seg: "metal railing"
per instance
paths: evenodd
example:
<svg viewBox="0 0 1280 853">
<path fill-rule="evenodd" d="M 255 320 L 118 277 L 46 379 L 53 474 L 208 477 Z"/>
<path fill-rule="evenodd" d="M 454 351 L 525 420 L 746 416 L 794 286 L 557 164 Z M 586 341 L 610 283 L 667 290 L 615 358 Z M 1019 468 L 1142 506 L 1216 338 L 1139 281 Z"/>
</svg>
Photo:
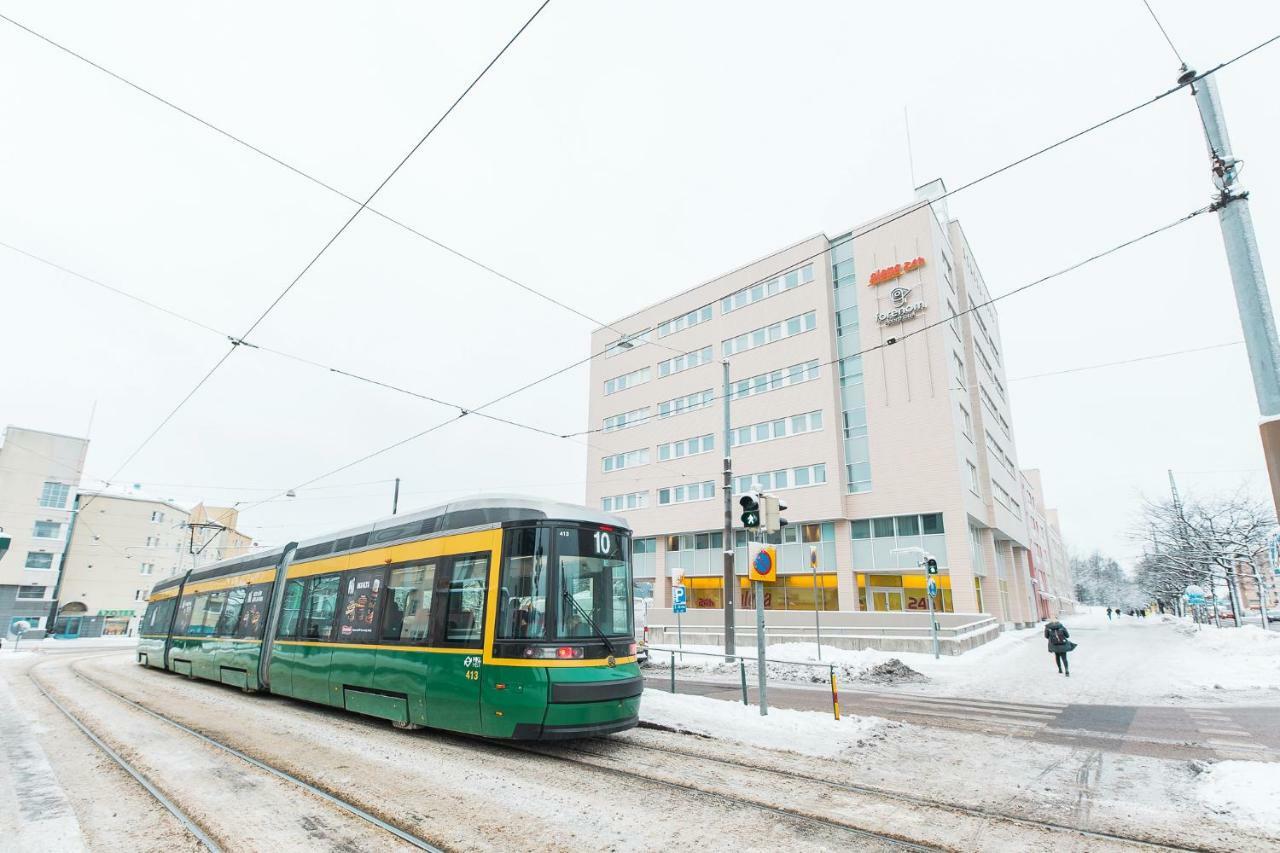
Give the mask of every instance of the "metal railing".
<svg viewBox="0 0 1280 853">
<path fill-rule="evenodd" d="M 736 659 L 738 663 L 743 705 L 749 705 L 746 666 L 748 661 L 755 662 L 758 667 L 762 663 L 757 657 L 719 652 L 702 652 L 676 648 L 649 646 L 648 650 L 652 658 L 655 652 L 669 655 L 670 677 L 670 692 L 675 695 L 677 686 L 676 669 L 676 658 L 686 655 L 694 655 L 724 659 Z M 768 664 L 815 667 L 827 669 L 831 688 L 831 703 L 834 720 L 841 719 L 836 671 L 836 664 L 830 663 L 770 659 L 766 657 L 763 661 L 765 682 L 768 680 Z M 762 694 L 760 706 L 761 715 L 767 715 L 768 710 L 767 701 Z"/>
</svg>

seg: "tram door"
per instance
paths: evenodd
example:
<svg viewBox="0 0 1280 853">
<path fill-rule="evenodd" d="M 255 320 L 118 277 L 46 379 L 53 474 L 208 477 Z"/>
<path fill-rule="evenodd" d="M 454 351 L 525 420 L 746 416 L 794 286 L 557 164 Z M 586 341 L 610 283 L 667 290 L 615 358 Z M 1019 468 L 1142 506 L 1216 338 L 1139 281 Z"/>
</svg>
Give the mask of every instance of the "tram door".
<svg viewBox="0 0 1280 853">
<path fill-rule="evenodd" d="M 490 554 L 485 553 L 452 557 L 446 561 L 437 577 L 436 596 L 443 599 L 438 613 L 444 621 L 439 633 L 441 653 L 430 655 L 430 670 L 427 685 L 427 715 L 430 725 L 465 731 L 479 731 L 484 611 Z"/>
</svg>

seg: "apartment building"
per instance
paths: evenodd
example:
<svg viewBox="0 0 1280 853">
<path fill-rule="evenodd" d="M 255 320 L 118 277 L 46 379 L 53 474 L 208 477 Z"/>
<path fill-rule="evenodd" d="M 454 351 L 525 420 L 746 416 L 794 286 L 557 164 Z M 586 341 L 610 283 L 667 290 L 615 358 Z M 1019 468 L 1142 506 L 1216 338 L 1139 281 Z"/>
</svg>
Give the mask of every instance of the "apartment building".
<svg viewBox="0 0 1280 853">
<path fill-rule="evenodd" d="M 669 607 L 672 569 L 683 572 L 690 608 L 722 607 L 722 461 L 727 439 L 733 460 L 732 492 L 736 495 L 755 488 L 778 494 L 787 505 L 790 524 L 778 536 L 781 577 L 763 593 L 768 610 L 909 611 L 928 608 L 920 552 L 929 552 L 940 564 L 938 605 L 943 612 L 988 613 L 1004 624 L 1029 624 L 1040 618 L 1025 479 L 1019 467 L 998 318 L 974 254 L 958 221 L 949 219 L 938 180 L 917 190 L 917 201 L 834 237 L 815 235 L 593 332 L 592 363 L 589 396 L 591 428 L 586 502 L 625 516 L 635 532 L 637 587 L 658 608 Z M 745 578 L 747 534 L 734 532 L 739 605 L 755 606 Z M 1045 515 L 1042 565 L 1047 589 L 1054 567 L 1049 517 Z M 728 362 L 729 427 L 726 440 L 723 363 Z"/>
<path fill-rule="evenodd" d="M 186 554 L 188 512 L 172 502 L 130 493 L 81 491 L 78 500 L 79 512 L 66 554 L 58 615 L 51 633 L 63 637 L 88 637 L 132 634 L 145 608 L 152 584 L 174 573 L 184 558 L 189 569 L 192 561 Z"/>
<path fill-rule="evenodd" d="M 66 541 L 73 514 L 73 500 L 80 481 L 88 445 L 88 439 L 11 426 L 7 426 L 0 450 L 0 528 L 12 541 L 9 550 L 0 561 L 0 636 L 11 634 L 14 623 L 25 621 L 34 629 L 46 629 L 49 625 L 54 592 L 62 565 Z"/>
</svg>

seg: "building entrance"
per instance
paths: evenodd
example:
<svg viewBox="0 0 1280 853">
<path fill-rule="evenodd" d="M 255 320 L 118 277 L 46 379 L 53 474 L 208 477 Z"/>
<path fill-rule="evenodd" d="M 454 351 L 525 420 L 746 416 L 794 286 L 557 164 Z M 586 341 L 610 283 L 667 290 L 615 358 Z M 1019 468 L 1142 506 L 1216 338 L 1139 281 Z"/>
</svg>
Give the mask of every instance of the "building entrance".
<svg viewBox="0 0 1280 853">
<path fill-rule="evenodd" d="M 904 602 L 903 589 L 889 589 L 872 587 L 871 591 L 872 597 L 872 609 L 879 612 L 900 611 L 904 610 Z"/>
</svg>

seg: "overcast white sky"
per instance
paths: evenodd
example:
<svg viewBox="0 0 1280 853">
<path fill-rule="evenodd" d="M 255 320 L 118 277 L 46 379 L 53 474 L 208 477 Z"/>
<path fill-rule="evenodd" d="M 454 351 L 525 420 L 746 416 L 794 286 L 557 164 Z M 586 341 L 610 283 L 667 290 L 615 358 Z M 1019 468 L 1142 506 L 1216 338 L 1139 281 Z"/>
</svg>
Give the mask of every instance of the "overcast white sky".
<svg viewBox="0 0 1280 853">
<path fill-rule="evenodd" d="M 374 206 L 601 320 L 611 320 L 818 231 L 833 235 L 911 199 L 903 110 L 909 109 L 916 178 L 957 185 L 1172 86 L 1178 65 L 1139 0 L 1073 3 L 602 3 L 556 0 L 379 196 Z M 245 329 L 349 215 L 353 206 L 0 20 L 0 239 L 237 335 Z M 1018 377 L 1241 339 L 1217 221 L 1210 215 L 1000 305 L 1020 464 L 1040 468 L 1070 545 L 1128 556 L 1136 547 L 1125 538 L 1141 495 L 1163 493 L 1171 467 L 1189 492 L 1265 487 L 1252 386 L 1242 345 L 1090 372 L 1018 381 Z M 1 11 L 356 197 L 368 194 L 535 8 L 537 2 L 196 4 L 1 1 Z M 374 216 L 362 215 L 252 337 L 258 343 L 473 406 L 588 354 L 589 323 L 460 261 Z M 0 248 L 0 423 L 84 435 L 95 403 L 87 476 L 106 478 L 227 348 L 219 338 Z M 256 351 L 241 349 L 120 476 L 152 493 L 186 502 L 254 502 L 427 427 L 451 411 Z M 1185 214 L 1210 199 L 1205 150 L 1191 95 L 1183 93 L 949 200 L 998 294 Z M 241 526 L 268 544 L 386 514 L 395 475 L 409 509 L 477 491 L 512 490 L 582 500 L 584 447 L 470 417 L 286 499 L 250 510 Z M 1280 43 L 1221 72 L 1219 86 L 1273 288 L 1280 287 Z M 1213 4 L 1152 0 L 1180 51 L 1201 71 L 1280 32 L 1280 4 L 1227 0 Z M 563 432 L 586 428 L 586 366 L 495 407 L 494 412 Z"/>
</svg>

